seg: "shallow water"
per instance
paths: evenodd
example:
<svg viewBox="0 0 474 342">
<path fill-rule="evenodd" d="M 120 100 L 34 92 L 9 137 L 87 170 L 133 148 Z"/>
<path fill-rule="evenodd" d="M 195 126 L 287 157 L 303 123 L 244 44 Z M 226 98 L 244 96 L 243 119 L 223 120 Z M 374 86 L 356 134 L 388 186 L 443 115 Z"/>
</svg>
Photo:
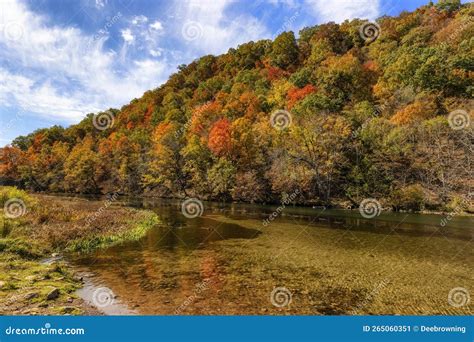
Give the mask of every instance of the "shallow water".
<svg viewBox="0 0 474 342">
<path fill-rule="evenodd" d="M 474 219 L 470 217 L 457 217 L 443 221 L 444 216 L 396 213 L 383 213 L 374 219 L 365 219 L 356 211 L 331 210 L 291 207 L 286 207 L 278 217 L 267 226 L 262 223 L 277 207 L 257 205 L 204 203 L 205 211 L 202 217 L 189 219 L 182 215 L 179 202 L 163 200 L 128 200 L 120 204 L 144 207 L 154 210 L 164 222 L 153 229 L 140 241 L 117 246 L 79 258 L 70 256 L 69 260 L 79 268 L 93 273 L 87 288 L 80 293 L 86 300 L 97 287 L 108 287 L 117 297 L 120 305 L 118 310 L 111 307 L 102 310 L 108 314 L 138 313 L 143 314 L 471 314 L 472 303 L 464 292 L 448 301 L 450 290 L 460 288 L 474 294 L 473 254 Z"/>
</svg>

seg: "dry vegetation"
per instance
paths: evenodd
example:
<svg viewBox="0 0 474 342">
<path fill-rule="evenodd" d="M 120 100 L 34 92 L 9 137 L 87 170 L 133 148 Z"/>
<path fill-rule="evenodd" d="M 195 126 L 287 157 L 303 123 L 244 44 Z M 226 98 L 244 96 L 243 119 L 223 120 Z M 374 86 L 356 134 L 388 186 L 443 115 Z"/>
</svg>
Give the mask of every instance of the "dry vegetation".
<svg viewBox="0 0 474 342">
<path fill-rule="evenodd" d="M 74 295 L 74 291 L 81 287 L 81 279 L 77 277 L 67 264 L 61 261 L 48 261 L 52 255 L 55 259 L 63 253 L 84 253 L 101 248 L 142 237 L 150 227 L 158 222 L 157 216 L 150 212 L 112 205 L 113 200 L 95 201 L 72 198 L 62 198 L 40 195 L 31 196 L 14 188 L 0 187 L 0 203 L 3 209 L 0 216 L 0 314 L 72 314 L 97 313 L 93 309 L 86 307 L 84 303 Z M 25 204 L 26 213 L 16 218 L 7 217 L 6 201 L 12 198 L 20 200 Z"/>
</svg>

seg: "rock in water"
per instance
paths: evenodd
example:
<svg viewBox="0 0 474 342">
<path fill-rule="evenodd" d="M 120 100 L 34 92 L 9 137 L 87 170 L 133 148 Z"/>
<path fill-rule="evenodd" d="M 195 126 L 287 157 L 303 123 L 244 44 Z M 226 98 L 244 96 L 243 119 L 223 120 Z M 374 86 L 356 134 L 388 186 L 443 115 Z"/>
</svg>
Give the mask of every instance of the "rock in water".
<svg viewBox="0 0 474 342">
<path fill-rule="evenodd" d="M 54 289 L 48 293 L 47 297 L 45 298 L 48 300 L 53 300 L 58 298 L 59 296 L 59 289 L 56 288 Z"/>
</svg>

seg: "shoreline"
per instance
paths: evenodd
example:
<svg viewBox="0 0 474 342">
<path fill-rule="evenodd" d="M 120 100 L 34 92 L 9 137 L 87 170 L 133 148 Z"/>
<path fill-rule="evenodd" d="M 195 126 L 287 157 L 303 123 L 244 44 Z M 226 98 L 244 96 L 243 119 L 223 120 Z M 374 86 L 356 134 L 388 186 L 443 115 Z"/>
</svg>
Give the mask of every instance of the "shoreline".
<svg viewBox="0 0 474 342">
<path fill-rule="evenodd" d="M 422 210 L 417 211 L 409 210 L 394 210 L 391 208 L 382 208 L 381 212 L 390 213 L 415 214 L 448 216 L 465 217 L 474 217 L 474 212 L 458 211 Z M 338 210 L 350 212 L 358 212 L 360 208 L 354 206 L 350 208 L 341 204 L 340 202 L 334 203 L 329 206 L 317 205 L 314 203 L 299 203 L 295 204 L 290 202 L 284 206 L 291 208 L 310 208 L 317 209 Z M 43 196 L 50 196 L 55 198 L 60 197 L 76 199 L 87 199 L 92 200 L 107 199 L 107 194 L 89 194 L 67 193 L 57 192 L 59 193 L 41 192 L 30 192 L 31 194 Z M 230 205 L 234 204 L 243 205 L 252 205 L 272 207 L 277 207 L 281 205 L 283 201 L 277 202 L 257 202 L 253 203 L 241 201 L 220 201 L 204 199 L 201 201 L 205 203 L 207 202 L 217 204 Z M 123 194 L 119 194 L 116 198 L 145 199 L 153 199 L 175 201 L 181 201 L 184 199 L 192 197 L 163 197 L 144 194 L 139 195 Z"/>
<path fill-rule="evenodd" d="M 35 194 L 31 195 L 13 188 L 0 187 L 0 194 L 3 198 L 20 198 L 26 208 L 23 214 L 14 218 L 6 216 L 4 210 L 0 212 L 1 228 L 0 249 L 0 310 L 3 314 L 26 315 L 100 315 L 105 314 L 97 307 L 92 307 L 90 302 L 78 296 L 77 291 L 87 286 L 89 279 L 83 276 L 76 267 L 68 262 L 66 253 L 88 254 L 92 251 L 139 239 L 145 235 L 149 229 L 160 222 L 156 214 L 148 210 L 111 206 L 104 209 L 103 201 L 80 200 L 80 199 L 64 201 L 57 197 Z M 97 220 L 89 220 L 93 213 Z"/>
</svg>

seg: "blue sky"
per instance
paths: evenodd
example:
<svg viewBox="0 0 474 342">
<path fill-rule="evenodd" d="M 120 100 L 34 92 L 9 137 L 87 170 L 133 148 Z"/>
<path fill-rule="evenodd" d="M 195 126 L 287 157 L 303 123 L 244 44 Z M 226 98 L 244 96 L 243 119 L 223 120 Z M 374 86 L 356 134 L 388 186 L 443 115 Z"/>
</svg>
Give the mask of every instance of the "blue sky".
<svg viewBox="0 0 474 342">
<path fill-rule="evenodd" d="M 203 55 L 224 53 L 230 48 L 247 41 L 274 37 L 283 30 L 297 31 L 303 27 L 331 21 L 339 22 L 356 17 L 374 19 L 382 15 L 396 15 L 403 10 L 413 10 L 429 0 L 242 0 L 165 0 L 0 0 L 0 145 L 8 144 L 16 136 L 30 133 L 35 129 L 60 124 L 64 126 L 78 122 L 88 113 L 111 108 L 119 108 L 147 90 L 155 88 L 165 81 L 178 65 L 189 62 Z"/>
</svg>

